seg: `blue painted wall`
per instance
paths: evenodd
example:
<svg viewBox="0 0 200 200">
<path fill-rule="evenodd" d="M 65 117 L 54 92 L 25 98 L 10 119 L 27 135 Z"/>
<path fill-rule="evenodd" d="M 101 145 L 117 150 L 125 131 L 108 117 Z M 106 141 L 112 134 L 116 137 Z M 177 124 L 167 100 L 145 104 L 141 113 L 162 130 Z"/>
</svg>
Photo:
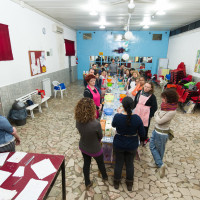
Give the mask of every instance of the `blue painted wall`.
<svg viewBox="0 0 200 200">
<path fill-rule="evenodd" d="M 103 52 L 103 56 L 121 56 L 124 54 L 119 54 L 112 51 L 122 46 L 123 42 L 118 42 L 113 40 L 113 34 L 124 34 L 124 31 L 83 31 L 79 30 L 81 31 L 77 31 L 77 45 L 78 67 L 78 79 L 82 79 L 83 77 L 82 75 L 83 71 L 88 71 L 90 65 L 89 56 L 98 56 L 99 52 Z M 169 36 L 169 31 L 131 31 L 135 37 L 135 41 L 129 43 L 129 51 L 127 52 L 130 56 L 137 57 L 135 56 L 144 57 L 153 57 L 153 61 L 151 65 L 152 74 L 157 73 L 158 61 L 159 58 L 166 58 L 167 56 Z M 83 40 L 83 33 L 92 33 L 92 40 Z M 162 40 L 158 41 L 152 40 L 153 34 L 162 34 Z"/>
</svg>

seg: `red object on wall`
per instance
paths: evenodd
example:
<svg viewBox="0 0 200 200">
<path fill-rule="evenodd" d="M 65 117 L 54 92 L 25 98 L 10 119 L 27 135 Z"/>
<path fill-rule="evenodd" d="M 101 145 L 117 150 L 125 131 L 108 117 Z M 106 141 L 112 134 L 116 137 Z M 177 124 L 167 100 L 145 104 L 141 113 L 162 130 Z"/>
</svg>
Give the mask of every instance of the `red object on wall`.
<svg viewBox="0 0 200 200">
<path fill-rule="evenodd" d="M 9 34 L 8 25 L 0 24 L 0 61 L 13 60 L 13 56 L 11 46 Z"/>
<path fill-rule="evenodd" d="M 74 41 L 64 39 L 65 43 L 66 56 L 75 56 L 75 50 Z"/>
</svg>

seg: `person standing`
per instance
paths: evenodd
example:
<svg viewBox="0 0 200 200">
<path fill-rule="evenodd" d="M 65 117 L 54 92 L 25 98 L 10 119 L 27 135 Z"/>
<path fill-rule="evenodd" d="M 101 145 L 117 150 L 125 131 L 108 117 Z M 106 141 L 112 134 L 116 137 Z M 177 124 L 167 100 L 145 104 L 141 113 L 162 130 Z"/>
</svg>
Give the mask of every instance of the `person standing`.
<svg viewBox="0 0 200 200">
<path fill-rule="evenodd" d="M 85 182 L 86 189 L 90 189 L 88 188 L 91 187 L 93 183 L 90 179 L 90 172 L 91 158 L 93 157 L 96 161 L 101 174 L 104 181 L 108 180 L 108 177 L 106 172 L 105 165 L 103 159 L 103 151 L 100 142 L 103 136 L 102 133 L 101 125 L 99 121 L 95 119 L 96 112 L 96 108 L 93 100 L 89 98 L 82 98 L 77 104 L 75 108 L 75 113 L 76 127 L 78 130 L 80 134 L 79 148 L 82 153 L 84 161 L 83 170 L 83 171 Z"/>
<path fill-rule="evenodd" d="M 148 137 L 148 131 L 150 124 L 151 119 L 154 115 L 157 109 L 157 103 L 156 96 L 152 93 L 154 93 L 154 86 L 152 82 L 151 81 L 147 81 L 149 82 L 146 82 L 143 89 L 138 92 L 135 98 L 134 105 L 135 111 L 134 109 L 134 114 L 135 114 L 139 115 L 143 122 L 143 124 L 145 128 L 145 140 L 143 144 L 143 146 L 147 144 L 150 140 Z"/>
<path fill-rule="evenodd" d="M 155 128 L 152 133 L 149 146 L 155 162 L 155 166 L 159 168 L 160 177 L 163 178 L 165 175 L 165 170 L 166 166 L 163 162 L 163 158 L 165 151 L 165 147 L 167 142 L 169 138 L 168 134 L 170 131 L 170 124 L 171 120 L 175 117 L 177 106 L 178 108 L 178 100 L 179 98 L 177 93 L 174 89 L 170 88 L 165 90 L 161 93 L 161 97 L 162 101 L 161 108 L 156 111 L 154 115 L 155 123 Z"/>
<path fill-rule="evenodd" d="M 101 110 L 102 106 L 102 104 L 100 104 L 101 100 L 100 94 L 98 90 L 95 86 L 96 78 L 94 75 L 90 74 L 85 78 L 88 84 L 84 91 L 84 97 L 87 97 L 93 99 L 96 106 L 96 117 L 98 120 L 99 116 L 99 111 Z"/>
<path fill-rule="evenodd" d="M 7 152 L 15 152 L 15 144 L 18 145 L 20 144 L 20 139 L 17 133 L 17 131 L 15 127 L 12 127 L 8 120 L 4 117 L 0 115 L 0 153 Z"/>
<path fill-rule="evenodd" d="M 94 69 L 92 68 L 89 69 L 89 74 L 91 74 L 94 75 Z M 87 82 L 86 79 L 84 79 L 84 86 L 87 87 Z M 86 78 L 86 77 L 85 78 Z"/>
<path fill-rule="evenodd" d="M 132 114 L 133 105 L 133 101 L 131 97 L 126 97 L 122 100 L 123 112 L 119 109 L 117 110 L 118 112 L 114 117 L 112 122 L 112 126 L 117 128 L 116 129 L 117 133 L 114 138 L 113 143 L 113 149 L 115 153 L 116 161 L 115 159 L 114 176 L 114 188 L 117 189 L 119 188 L 119 184 L 121 179 L 121 175 L 124 162 L 125 162 L 126 166 L 126 183 L 128 191 L 132 191 L 133 184 L 134 170 L 134 164 L 133 166 L 135 156 L 139 145 L 138 135 L 139 133 L 140 140 L 144 142 L 145 136 L 145 132 L 143 124 L 141 119 L 138 115 Z"/>
<path fill-rule="evenodd" d="M 113 76 L 117 74 L 118 66 L 115 62 L 114 58 L 113 60 L 112 58 L 112 63 L 111 63 L 109 68 L 110 72 L 110 75 Z"/>
</svg>

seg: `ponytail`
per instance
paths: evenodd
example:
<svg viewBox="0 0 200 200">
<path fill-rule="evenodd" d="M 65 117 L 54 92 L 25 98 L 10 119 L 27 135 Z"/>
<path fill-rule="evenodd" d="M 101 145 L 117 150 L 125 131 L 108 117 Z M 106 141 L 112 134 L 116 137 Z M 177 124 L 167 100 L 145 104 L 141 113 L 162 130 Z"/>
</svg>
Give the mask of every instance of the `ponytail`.
<svg viewBox="0 0 200 200">
<path fill-rule="evenodd" d="M 127 118 L 126 123 L 129 127 L 131 124 L 131 119 L 132 111 L 131 107 L 126 108 L 125 110 L 127 113 Z"/>
</svg>

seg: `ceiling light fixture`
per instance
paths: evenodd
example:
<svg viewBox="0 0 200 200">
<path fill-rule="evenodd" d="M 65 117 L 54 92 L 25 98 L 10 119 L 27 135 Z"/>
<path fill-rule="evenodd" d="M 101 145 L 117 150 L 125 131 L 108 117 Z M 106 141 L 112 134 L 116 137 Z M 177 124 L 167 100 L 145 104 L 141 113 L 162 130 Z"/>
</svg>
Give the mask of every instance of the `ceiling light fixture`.
<svg viewBox="0 0 200 200">
<path fill-rule="evenodd" d="M 150 26 L 147 25 L 143 26 L 143 29 L 149 29 L 149 27 Z"/>
<path fill-rule="evenodd" d="M 130 4 L 129 2 L 128 7 L 130 9 L 134 9 L 135 7 L 134 0 L 130 0 Z"/>
<path fill-rule="evenodd" d="M 99 13 L 95 10 L 94 10 L 89 13 L 89 14 L 93 16 L 99 15 L 97 14 Z"/>
<path fill-rule="evenodd" d="M 166 13 L 162 10 L 160 10 L 156 12 L 156 15 L 165 15 Z"/>
<path fill-rule="evenodd" d="M 102 29 L 105 29 L 105 25 L 102 25 L 98 28 Z"/>
</svg>

